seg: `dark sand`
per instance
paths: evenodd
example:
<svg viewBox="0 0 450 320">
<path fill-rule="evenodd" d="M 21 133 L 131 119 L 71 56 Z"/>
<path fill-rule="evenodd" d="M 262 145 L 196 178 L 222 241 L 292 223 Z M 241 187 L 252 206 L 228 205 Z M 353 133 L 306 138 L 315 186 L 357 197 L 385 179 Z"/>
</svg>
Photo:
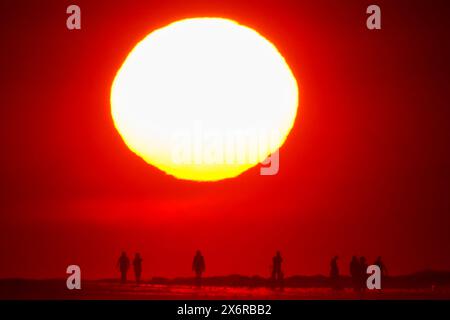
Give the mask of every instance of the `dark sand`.
<svg viewBox="0 0 450 320">
<path fill-rule="evenodd" d="M 101 300 L 110 299 L 115 300 L 119 299 L 127 300 L 131 299 L 146 300 L 195 300 L 199 299 L 216 300 L 224 299 L 249 300 L 274 299 L 291 300 L 301 300 L 360 299 L 385 299 L 389 300 L 406 299 L 450 299 L 450 288 L 432 289 L 390 289 L 375 291 L 366 291 L 363 295 L 355 293 L 350 289 L 346 289 L 336 292 L 326 288 L 286 288 L 282 291 L 268 288 L 231 287 L 221 286 L 204 286 L 200 288 L 188 285 L 146 284 L 136 285 L 131 283 L 123 285 L 113 281 L 83 281 L 81 290 L 67 290 L 65 280 L 0 280 L 0 300 L 43 299 L 90 299 Z"/>
</svg>

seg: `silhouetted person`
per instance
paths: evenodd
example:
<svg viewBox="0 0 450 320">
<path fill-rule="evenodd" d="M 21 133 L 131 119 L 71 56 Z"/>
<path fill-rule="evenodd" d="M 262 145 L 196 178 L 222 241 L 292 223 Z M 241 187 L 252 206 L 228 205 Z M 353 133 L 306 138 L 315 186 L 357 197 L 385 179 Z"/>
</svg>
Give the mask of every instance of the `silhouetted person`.
<svg viewBox="0 0 450 320">
<path fill-rule="evenodd" d="M 282 288 L 283 283 L 283 279 L 284 275 L 281 267 L 283 260 L 281 256 L 280 251 L 277 251 L 275 256 L 272 259 L 272 279 L 275 286 L 278 282 Z"/>
<path fill-rule="evenodd" d="M 381 256 L 380 256 L 375 260 L 374 265 L 376 265 L 380 268 L 381 274 L 381 275 L 386 276 L 387 274 L 387 269 L 385 265 L 382 260 Z"/>
<path fill-rule="evenodd" d="M 136 253 L 133 261 L 133 265 L 135 276 L 135 277 L 137 284 L 139 284 L 141 279 L 142 267 L 142 259 L 139 253 Z"/>
<path fill-rule="evenodd" d="M 118 260 L 118 266 L 121 273 L 121 282 L 124 283 L 126 282 L 127 278 L 127 273 L 130 265 L 130 261 L 125 252 L 123 251 L 121 255 Z"/>
<path fill-rule="evenodd" d="M 361 257 L 360 258 L 360 287 L 362 291 L 366 291 L 365 290 L 367 286 L 366 282 L 367 280 L 367 270 L 368 266 L 366 260 L 367 259 L 363 256 Z"/>
<path fill-rule="evenodd" d="M 196 276 L 196 282 L 197 286 L 201 286 L 201 280 L 202 274 L 205 270 L 205 263 L 204 258 L 200 251 L 201 250 L 197 250 L 196 254 L 194 257 L 192 265 L 192 270 L 195 272 Z"/>
<path fill-rule="evenodd" d="M 374 265 L 377 265 L 380 269 L 381 277 L 381 281 L 383 287 L 384 278 L 387 276 L 388 272 L 386 267 L 383 261 L 382 260 L 381 256 L 378 256 L 374 263 Z"/>
<path fill-rule="evenodd" d="M 356 256 L 353 256 L 350 263 L 350 274 L 352 279 L 352 283 L 354 291 L 359 292 L 361 288 L 360 287 L 360 282 L 361 268 L 360 263 Z"/>
<path fill-rule="evenodd" d="M 339 279 L 339 275 L 338 260 L 338 256 L 334 256 L 336 257 L 333 257 L 330 263 L 330 276 L 331 288 L 334 290 L 339 290 L 340 288 Z"/>
</svg>

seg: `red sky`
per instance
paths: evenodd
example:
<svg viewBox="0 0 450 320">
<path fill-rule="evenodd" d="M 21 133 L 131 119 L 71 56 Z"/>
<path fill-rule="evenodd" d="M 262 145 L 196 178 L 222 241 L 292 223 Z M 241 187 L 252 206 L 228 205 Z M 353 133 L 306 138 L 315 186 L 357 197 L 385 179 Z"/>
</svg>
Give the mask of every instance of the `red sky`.
<svg viewBox="0 0 450 320">
<path fill-rule="evenodd" d="M 340 254 L 342 272 L 347 273 L 350 255 L 364 255 L 371 261 L 381 254 L 392 274 L 409 273 L 427 268 L 450 269 L 450 179 L 449 78 L 449 23 L 444 2 L 412 1 L 377 1 L 382 10 L 382 31 L 368 31 L 365 26 L 367 1 L 133 1 L 75 1 L 82 9 L 82 31 L 66 30 L 66 8 L 72 1 L 7 1 L 0 3 L 2 40 L 0 81 L 2 88 L 1 118 L 2 154 L 1 158 L 0 277 L 64 277 L 67 264 L 79 264 L 86 278 L 102 278 L 116 276 L 115 264 L 122 248 L 133 254 L 138 250 L 144 258 L 144 276 L 190 276 L 191 260 L 197 248 L 205 254 L 207 275 L 240 274 L 267 276 L 274 251 L 280 249 L 284 257 L 286 275 L 327 273 L 331 255 Z M 292 132 L 280 152 L 280 173 L 275 176 L 260 176 L 257 167 L 235 179 L 213 183 L 196 183 L 177 180 L 148 165 L 126 148 L 111 121 L 109 101 L 110 87 L 116 71 L 135 44 L 153 30 L 179 19 L 199 16 L 217 16 L 236 20 L 257 30 L 275 44 L 285 57 L 299 82 L 300 90 L 299 114 Z"/>
</svg>

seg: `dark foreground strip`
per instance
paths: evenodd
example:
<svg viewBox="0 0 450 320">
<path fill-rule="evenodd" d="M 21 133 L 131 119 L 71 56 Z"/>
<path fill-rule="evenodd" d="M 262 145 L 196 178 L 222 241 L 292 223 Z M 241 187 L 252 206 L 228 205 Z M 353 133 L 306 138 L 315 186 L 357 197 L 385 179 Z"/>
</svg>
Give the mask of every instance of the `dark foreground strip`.
<svg viewBox="0 0 450 320">
<path fill-rule="evenodd" d="M 381 319 L 396 317 L 402 319 L 421 317 L 429 319 L 446 314 L 450 308 L 450 300 L 444 301 L 325 301 L 282 301 L 278 300 L 238 301 L 234 300 L 212 301 L 119 301 L 1 301 L 0 306 L 2 315 L 14 315 L 14 317 L 29 315 L 28 319 L 53 318 L 57 319 L 76 318 L 83 319 L 95 316 L 105 320 L 110 317 L 122 319 L 319 319 L 325 317 L 331 319 L 358 319 L 375 317 Z"/>
</svg>

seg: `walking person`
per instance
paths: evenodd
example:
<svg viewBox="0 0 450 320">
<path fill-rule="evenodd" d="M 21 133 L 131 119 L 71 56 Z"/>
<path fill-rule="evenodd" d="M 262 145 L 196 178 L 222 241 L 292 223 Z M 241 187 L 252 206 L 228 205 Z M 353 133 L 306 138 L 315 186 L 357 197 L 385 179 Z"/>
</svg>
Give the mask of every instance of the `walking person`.
<svg viewBox="0 0 450 320">
<path fill-rule="evenodd" d="M 124 250 L 118 260 L 117 265 L 120 271 L 121 275 L 121 283 L 126 283 L 127 279 L 127 273 L 130 265 L 130 261 L 125 251 Z"/>
<path fill-rule="evenodd" d="M 204 271 L 205 273 L 205 261 L 203 256 L 200 251 L 201 250 L 197 250 L 196 254 L 194 257 L 192 265 L 192 269 L 195 273 L 196 277 L 196 284 L 199 288 L 201 285 L 201 278 Z"/>
<path fill-rule="evenodd" d="M 133 267 L 135 275 L 136 283 L 139 284 L 141 280 L 142 268 L 142 259 L 140 253 L 136 253 L 133 262 Z"/>
</svg>

